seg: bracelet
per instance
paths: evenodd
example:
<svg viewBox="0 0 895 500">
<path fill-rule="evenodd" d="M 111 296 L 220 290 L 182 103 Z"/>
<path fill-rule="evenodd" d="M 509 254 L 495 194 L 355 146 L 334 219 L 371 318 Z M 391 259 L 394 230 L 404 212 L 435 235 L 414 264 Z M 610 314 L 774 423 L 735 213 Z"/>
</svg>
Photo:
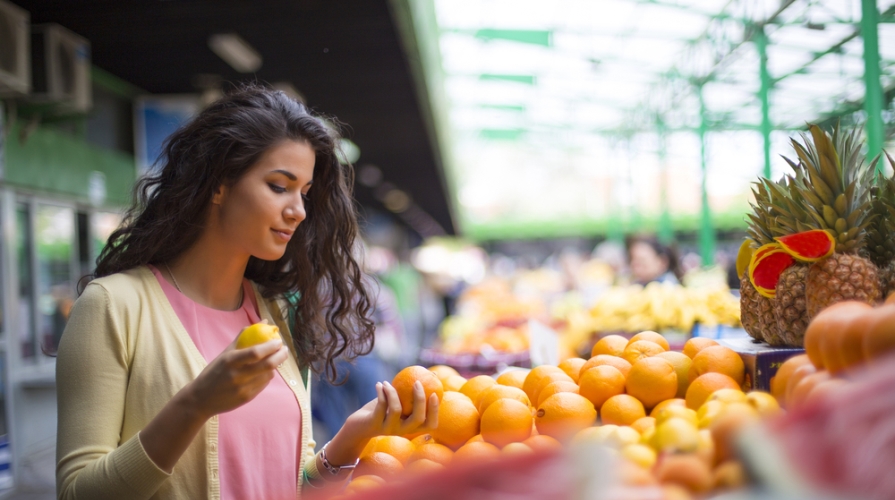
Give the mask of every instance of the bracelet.
<svg viewBox="0 0 895 500">
<path fill-rule="evenodd" d="M 326 456 L 326 448 L 330 442 L 327 442 L 321 449 L 319 453 L 323 466 L 330 474 L 334 476 L 339 474 L 343 470 L 352 470 L 356 468 L 359 462 L 359 458 L 352 464 L 339 466 L 335 466 L 331 464 L 328 460 Z"/>
</svg>

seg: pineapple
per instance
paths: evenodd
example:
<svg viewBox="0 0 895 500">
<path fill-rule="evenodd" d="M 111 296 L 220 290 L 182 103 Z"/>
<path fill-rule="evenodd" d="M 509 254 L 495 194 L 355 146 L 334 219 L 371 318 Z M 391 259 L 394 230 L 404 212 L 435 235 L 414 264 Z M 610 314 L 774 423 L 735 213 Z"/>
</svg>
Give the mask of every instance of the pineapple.
<svg viewBox="0 0 895 500">
<path fill-rule="evenodd" d="M 810 265 L 805 286 L 806 303 L 809 318 L 813 318 L 819 311 L 836 302 L 853 299 L 873 304 L 880 298 L 880 282 L 876 265 L 861 254 L 867 243 L 867 230 L 874 218 L 871 213 L 870 192 L 873 168 L 865 163 L 860 153 L 859 131 L 841 132 L 837 126 L 831 137 L 815 125 L 810 125 L 810 131 L 813 142 L 803 133 L 804 146 L 797 141 L 792 141 L 800 161 L 793 186 L 793 197 L 807 213 L 807 218 L 796 217 L 811 229 L 823 229 L 833 235 L 837 244 L 833 255 Z"/>
<path fill-rule="evenodd" d="M 759 294 L 750 281 L 747 270 L 741 278 L 740 288 L 741 298 L 741 323 L 750 336 L 757 340 L 764 341 L 773 346 L 783 345 L 784 341 L 779 335 L 777 322 L 774 313 L 772 300 Z M 749 221 L 748 234 L 758 247 L 768 243 L 773 243 L 773 234 L 771 227 L 778 212 L 772 207 L 771 192 L 765 183 L 757 183 L 752 191 L 756 202 L 752 205 L 753 213 L 748 215 Z"/>
<path fill-rule="evenodd" d="M 872 202 L 872 211 L 876 218 L 868 231 L 868 243 L 867 248 L 870 259 L 879 267 L 881 291 L 883 297 L 895 292 L 895 176 L 889 178 L 879 175 Z M 895 170 L 895 161 L 892 157 L 887 155 L 891 167 Z"/>
</svg>

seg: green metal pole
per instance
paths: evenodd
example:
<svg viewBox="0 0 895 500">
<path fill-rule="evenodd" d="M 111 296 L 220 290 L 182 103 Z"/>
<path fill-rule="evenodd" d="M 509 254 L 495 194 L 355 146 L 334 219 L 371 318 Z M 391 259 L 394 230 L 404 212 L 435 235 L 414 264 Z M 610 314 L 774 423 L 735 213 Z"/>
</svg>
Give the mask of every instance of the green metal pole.
<svg viewBox="0 0 895 500">
<path fill-rule="evenodd" d="M 659 144 L 660 176 L 660 221 L 658 233 L 658 240 L 664 244 L 668 244 L 672 242 L 673 238 L 673 230 L 669 207 L 668 198 L 667 146 L 666 139 L 666 127 L 663 119 L 660 116 L 657 120 L 657 132 Z"/>
<path fill-rule="evenodd" d="M 760 89 L 759 96 L 761 103 L 762 118 L 761 127 L 761 132 L 763 137 L 764 155 L 764 167 L 763 174 L 765 178 L 770 179 L 771 175 L 770 143 L 771 123 L 769 113 L 769 94 L 772 83 L 767 66 L 767 45 L 768 39 L 763 26 L 757 30 L 754 38 L 759 55 L 760 65 Z"/>
<path fill-rule="evenodd" d="M 884 136 L 882 114 L 882 106 L 883 96 L 880 78 L 880 62 L 878 32 L 878 22 L 879 14 L 877 9 L 876 0 L 862 0 L 861 34 L 864 42 L 865 84 L 865 111 L 867 115 L 866 134 L 867 132 L 868 158 L 874 158 L 882 151 Z M 878 167 L 882 172 L 883 162 L 879 162 Z"/>
<path fill-rule="evenodd" d="M 699 243 L 703 266 L 709 266 L 714 263 L 715 243 L 715 235 L 712 223 L 712 219 L 707 190 L 707 165 L 706 142 L 707 128 L 708 126 L 706 114 L 706 108 L 703 95 L 703 84 L 699 84 L 697 88 L 700 107 L 700 124 L 699 128 L 700 148 L 701 169 L 702 175 L 701 190 L 702 200 L 701 221 L 699 237 Z"/>
</svg>

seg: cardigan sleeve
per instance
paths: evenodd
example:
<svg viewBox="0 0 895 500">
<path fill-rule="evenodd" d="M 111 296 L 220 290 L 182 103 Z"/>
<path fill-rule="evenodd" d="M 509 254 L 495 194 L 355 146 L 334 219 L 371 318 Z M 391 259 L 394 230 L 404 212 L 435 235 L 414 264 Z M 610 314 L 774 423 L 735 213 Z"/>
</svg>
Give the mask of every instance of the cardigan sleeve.
<svg viewBox="0 0 895 500">
<path fill-rule="evenodd" d="M 121 437 L 130 361 L 120 307 L 112 308 L 108 291 L 101 284 L 89 284 L 74 305 L 59 346 L 56 369 L 58 414 L 57 453 L 57 498 L 66 500 L 141 499 L 149 499 L 170 476 L 153 462 L 146 453 L 138 433 L 123 443 Z"/>
</svg>

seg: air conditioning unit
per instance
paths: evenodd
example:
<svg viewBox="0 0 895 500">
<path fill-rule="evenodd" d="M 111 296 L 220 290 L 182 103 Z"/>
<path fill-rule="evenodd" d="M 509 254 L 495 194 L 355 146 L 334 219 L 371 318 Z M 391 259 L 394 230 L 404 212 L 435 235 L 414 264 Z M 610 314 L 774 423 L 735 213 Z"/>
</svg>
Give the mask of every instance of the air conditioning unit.
<svg viewBox="0 0 895 500">
<path fill-rule="evenodd" d="M 32 25 L 31 35 L 32 71 L 32 88 L 31 101 L 39 103 L 54 103 L 56 111 L 62 113 L 87 113 L 92 106 L 91 69 L 90 44 L 86 39 L 57 24 Z"/>
<path fill-rule="evenodd" d="M 4 0 L 0 0 L 0 97 L 20 96 L 29 94 L 31 87 L 30 62 L 30 42 L 29 37 L 30 17 L 28 12 Z"/>
</svg>

